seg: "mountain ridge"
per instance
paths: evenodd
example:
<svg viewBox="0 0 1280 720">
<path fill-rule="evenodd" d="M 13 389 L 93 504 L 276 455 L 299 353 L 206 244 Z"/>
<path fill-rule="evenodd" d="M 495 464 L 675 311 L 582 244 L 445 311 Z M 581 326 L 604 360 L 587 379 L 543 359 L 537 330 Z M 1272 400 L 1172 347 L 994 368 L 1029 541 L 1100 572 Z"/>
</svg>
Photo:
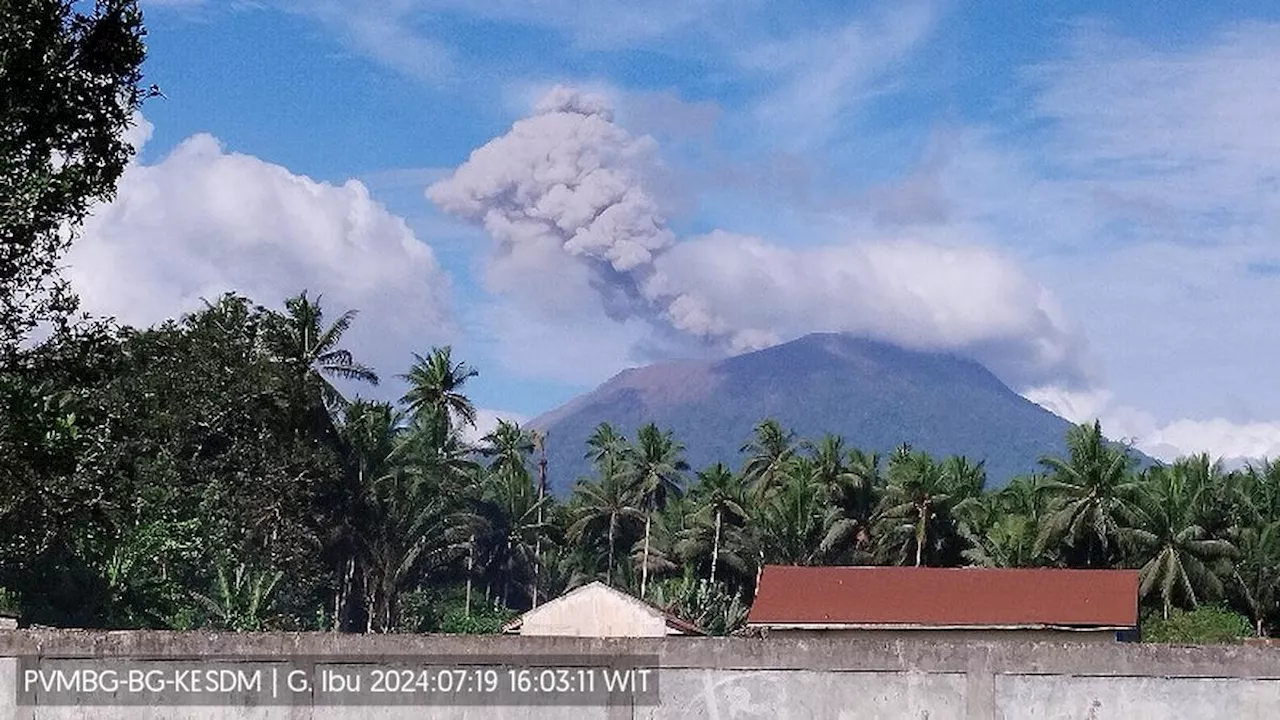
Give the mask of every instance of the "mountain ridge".
<svg viewBox="0 0 1280 720">
<path fill-rule="evenodd" d="M 530 421 L 528 426 L 545 432 L 552 489 L 562 494 L 591 469 L 584 457 L 586 439 L 600 422 L 608 422 L 630 438 L 647 421 L 674 432 L 694 471 L 718 461 L 736 469 L 741 463 L 740 447 L 749 440 L 755 425 L 770 416 L 801 438 L 818 439 L 825 431 L 842 435 L 850 446 L 884 453 L 905 442 L 936 455 L 961 454 L 986 464 L 990 486 L 999 487 L 1018 474 L 1034 471 L 1042 455 L 1061 452 L 1071 423 L 1015 393 L 979 362 L 950 353 L 919 351 L 840 333 L 814 333 L 779 345 L 719 360 L 677 360 L 623 370 L 596 388 Z"/>
</svg>

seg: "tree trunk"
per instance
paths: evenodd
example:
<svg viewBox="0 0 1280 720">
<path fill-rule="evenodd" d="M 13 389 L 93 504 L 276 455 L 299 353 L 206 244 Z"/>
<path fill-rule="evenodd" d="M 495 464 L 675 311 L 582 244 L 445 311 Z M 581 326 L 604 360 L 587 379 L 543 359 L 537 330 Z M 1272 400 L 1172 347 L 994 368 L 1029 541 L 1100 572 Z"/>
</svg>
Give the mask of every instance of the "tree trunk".
<svg viewBox="0 0 1280 720">
<path fill-rule="evenodd" d="M 651 519 L 652 511 L 646 512 L 645 535 L 644 546 L 642 560 L 642 578 L 640 592 L 641 599 L 645 598 L 646 594 L 649 564 L 649 553 L 650 539 Z"/>
<path fill-rule="evenodd" d="M 713 551 L 711 561 L 710 580 L 713 585 L 715 580 L 720 543 L 722 519 L 722 509 L 717 508 L 716 515 L 715 530 L 713 544 Z"/>
<path fill-rule="evenodd" d="M 540 458 L 538 464 L 539 473 L 538 486 L 538 509 L 537 520 L 539 528 L 535 543 L 534 574 L 534 579 L 532 597 L 532 607 L 537 609 L 539 602 L 541 554 L 541 536 L 544 531 L 543 504 L 546 488 L 546 474 L 547 462 L 545 450 L 545 443 L 540 433 L 538 439 L 538 445 L 540 452 Z"/>
<path fill-rule="evenodd" d="M 472 590 L 472 580 L 474 561 L 474 545 L 475 541 L 474 534 L 470 535 L 467 565 L 467 574 L 464 609 L 464 616 L 469 618 L 470 614 Z"/>
<path fill-rule="evenodd" d="M 607 569 L 607 584 L 612 585 L 612 576 L 614 565 L 616 534 L 614 516 L 611 516 L 609 530 L 609 553 Z"/>
</svg>

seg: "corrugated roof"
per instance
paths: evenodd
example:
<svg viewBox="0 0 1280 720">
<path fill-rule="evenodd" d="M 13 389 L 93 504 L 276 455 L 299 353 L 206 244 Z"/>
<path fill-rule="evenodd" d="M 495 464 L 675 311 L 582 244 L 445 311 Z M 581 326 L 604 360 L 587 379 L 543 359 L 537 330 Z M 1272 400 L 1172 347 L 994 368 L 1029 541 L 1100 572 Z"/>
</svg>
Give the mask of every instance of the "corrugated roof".
<svg viewBox="0 0 1280 720">
<path fill-rule="evenodd" d="M 1132 570 L 1003 569 L 969 568 L 863 567 L 812 567 L 766 566 L 762 571 L 748 619 L 749 626 L 828 625 L 963 627 L 1135 627 L 1138 615 L 1138 571 Z"/>
</svg>

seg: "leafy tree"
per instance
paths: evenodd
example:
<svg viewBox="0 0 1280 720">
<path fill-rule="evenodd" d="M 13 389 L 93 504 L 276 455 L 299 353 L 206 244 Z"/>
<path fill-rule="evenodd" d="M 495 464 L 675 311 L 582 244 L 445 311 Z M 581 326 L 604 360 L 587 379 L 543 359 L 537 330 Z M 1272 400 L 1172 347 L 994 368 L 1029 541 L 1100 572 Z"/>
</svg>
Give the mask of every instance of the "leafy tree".
<svg viewBox="0 0 1280 720">
<path fill-rule="evenodd" d="M 0 272 L 0 373 L 14 372 L 21 352 L 20 343 L 39 322 L 65 323 L 76 308 L 74 297 L 57 276 L 58 263 L 92 204 L 113 197 L 116 183 L 134 152 L 124 136 L 143 97 L 141 68 L 145 55 L 143 21 L 135 0 L 98 0 L 89 4 L 64 0 L 2 0 L 0 4 L 0 109 Z"/>
</svg>

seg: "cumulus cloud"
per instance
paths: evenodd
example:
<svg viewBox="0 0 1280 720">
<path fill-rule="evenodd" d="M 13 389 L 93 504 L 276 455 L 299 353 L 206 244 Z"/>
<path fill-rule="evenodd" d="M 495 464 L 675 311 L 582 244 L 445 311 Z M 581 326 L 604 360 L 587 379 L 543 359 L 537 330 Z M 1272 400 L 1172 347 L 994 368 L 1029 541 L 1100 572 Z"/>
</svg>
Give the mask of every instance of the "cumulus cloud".
<svg viewBox="0 0 1280 720">
<path fill-rule="evenodd" d="M 633 136 L 614 122 L 612 110 L 602 96 L 557 86 L 536 105 L 533 116 L 517 121 L 508 132 L 474 151 L 452 176 L 429 187 L 427 196 L 446 212 L 482 226 L 498 243 L 485 276 L 491 291 L 517 294 L 558 317 L 568 317 L 586 302 L 600 307 L 617 322 L 642 320 L 663 331 L 676 331 L 728 352 L 759 348 L 812 331 L 849 331 L 913 347 L 966 351 L 988 362 L 1010 382 L 1024 384 L 1058 381 L 1074 388 L 1086 375 L 1081 346 L 1047 293 L 998 252 L 951 238 L 876 238 L 846 245 L 789 247 L 721 232 L 678 242 L 645 184 L 646 170 L 656 159 L 653 140 Z"/>
<path fill-rule="evenodd" d="M 1171 461 L 1180 457 L 1203 453 L 1232 462 L 1253 461 L 1269 458 L 1280 458 L 1280 422 L 1232 422 L 1221 417 L 1204 420 L 1184 419 L 1159 424 L 1150 413 L 1116 402 L 1111 392 L 1100 390 L 1073 392 L 1052 387 L 1033 388 L 1023 393 L 1026 398 L 1075 423 L 1099 421 L 1108 436 L 1133 443 L 1138 449 L 1159 460 Z"/>
<path fill-rule="evenodd" d="M 1050 378 L 1078 387 L 1089 379 L 1083 344 L 1069 328 L 1052 298 L 1008 257 L 981 245 L 949 243 L 917 237 L 880 239 L 837 245 L 791 247 L 772 244 L 761 239 L 718 232 L 681 242 L 657 261 L 661 279 L 698 304 L 691 310 L 703 312 L 725 328 L 747 328 L 759 343 L 788 339 L 813 331 L 841 331 L 872 337 L 915 349 L 960 351 L 977 358 L 1010 383 L 1020 387 Z"/>
<path fill-rule="evenodd" d="M 251 156 L 225 151 L 214 137 L 201 134 L 187 139 L 156 165 L 131 165 L 121 178 L 115 201 L 95 209 L 68 255 L 68 276 L 89 311 L 117 317 L 122 322 L 144 326 L 202 307 L 202 301 L 234 289 L 267 306 L 279 306 L 284 298 L 305 289 L 324 296 L 323 304 L 332 314 L 355 308 L 362 313 L 349 334 L 349 345 L 361 348 L 362 359 L 389 376 L 402 370 L 412 351 L 449 335 L 448 280 L 437 264 L 431 248 L 416 238 L 405 222 L 376 203 L 362 184 L 352 180 L 340 186 L 317 182 Z M 133 131 L 138 142 L 144 141 L 150 126 L 140 117 Z"/>
</svg>

